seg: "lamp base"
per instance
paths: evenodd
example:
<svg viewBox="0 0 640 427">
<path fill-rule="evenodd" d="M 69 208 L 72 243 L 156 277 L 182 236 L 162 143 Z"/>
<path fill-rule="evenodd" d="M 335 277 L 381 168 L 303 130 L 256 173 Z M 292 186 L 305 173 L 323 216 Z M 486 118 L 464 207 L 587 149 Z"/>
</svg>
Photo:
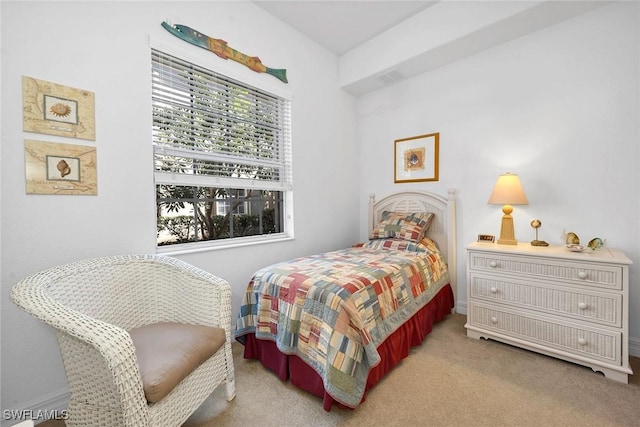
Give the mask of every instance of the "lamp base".
<svg viewBox="0 0 640 427">
<path fill-rule="evenodd" d="M 505 205 L 502 210 L 504 214 L 502 218 L 501 224 L 501 228 L 500 237 L 497 241 L 498 244 L 509 245 L 517 245 L 517 241 L 515 237 L 513 219 L 511 215 L 510 215 L 513 209 L 511 205 Z"/>
</svg>

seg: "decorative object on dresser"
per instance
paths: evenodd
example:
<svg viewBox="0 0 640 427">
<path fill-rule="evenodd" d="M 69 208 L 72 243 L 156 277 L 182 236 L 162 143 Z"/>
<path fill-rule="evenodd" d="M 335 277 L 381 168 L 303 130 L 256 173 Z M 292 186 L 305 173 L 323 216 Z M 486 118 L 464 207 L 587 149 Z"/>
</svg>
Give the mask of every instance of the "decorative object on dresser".
<svg viewBox="0 0 640 427">
<path fill-rule="evenodd" d="M 495 237 L 494 235 L 484 234 L 479 234 L 478 237 L 478 242 L 492 243 L 495 241 Z"/>
<path fill-rule="evenodd" d="M 527 205 L 528 201 L 521 184 L 518 175 L 507 172 L 499 177 L 496 183 L 489 199 L 488 204 L 494 204 L 503 205 L 503 214 L 501 225 L 500 237 L 497 242 L 499 244 L 516 245 L 517 243 L 515 236 L 512 213 L 514 204 L 523 205 Z"/>
<path fill-rule="evenodd" d="M 589 241 L 587 246 L 593 250 L 595 250 L 603 247 L 604 245 L 604 243 L 602 239 L 596 237 Z"/>
<path fill-rule="evenodd" d="M 539 219 L 533 219 L 530 224 L 535 230 L 535 238 L 531 243 L 532 246 L 549 246 L 549 244 L 545 241 L 538 240 L 538 229 L 541 227 L 542 223 Z"/>
<path fill-rule="evenodd" d="M 468 310 L 466 328 L 468 337 L 492 339 L 586 366 L 603 373 L 608 378 L 625 383 L 633 372 L 629 364 L 628 340 L 629 326 L 629 265 L 633 262 L 619 250 L 607 248 L 598 251 L 570 252 L 563 246 L 538 247 L 525 244 L 510 246 L 491 245 L 475 242 L 467 246 Z"/>
<path fill-rule="evenodd" d="M 580 243 L 580 240 L 577 234 L 573 232 L 566 233 L 564 242 L 568 245 L 576 245 Z"/>
</svg>

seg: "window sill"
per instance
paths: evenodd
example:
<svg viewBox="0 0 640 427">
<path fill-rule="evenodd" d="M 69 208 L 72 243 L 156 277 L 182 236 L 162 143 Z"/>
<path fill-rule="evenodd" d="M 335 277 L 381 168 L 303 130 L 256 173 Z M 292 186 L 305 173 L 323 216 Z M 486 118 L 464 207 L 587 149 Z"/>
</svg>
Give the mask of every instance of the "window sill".
<svg viewBox="0 0 640 427">
<path fill-rule="evenodd" d="M 272 243 L 295 240 L 292 236 L 287 235 L 283 233 L 276 236 L 254 236 L 246 238 L 238 238 L 231 241 L 209 241 L 189 243 L 157 247 L 156 252 L 158 254 L 170 256 L 219 250 Z"/>
</svg>

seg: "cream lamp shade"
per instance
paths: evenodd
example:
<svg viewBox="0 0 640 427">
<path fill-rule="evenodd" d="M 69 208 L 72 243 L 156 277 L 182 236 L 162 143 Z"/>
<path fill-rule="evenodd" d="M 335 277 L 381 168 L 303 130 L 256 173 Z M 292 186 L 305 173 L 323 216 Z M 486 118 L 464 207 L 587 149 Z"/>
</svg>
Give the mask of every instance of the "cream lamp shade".
<svg viewBox="0 0 640 427">
<path fill-rule="evenodd" d="M 503 205 L 503 215 L 502 219 L 500 237 L 497 242 L 499 244 L 505 244 L 516 245 L 517 241 L 515 237 L 513 218 L 511 214 L 513 210 L 513 205 L 527 205 L 528 201 L 521 184 L 518 175 L 506 172 L 508 173 L 499 176 L 487 204 L 492 204 Z"/>
</svg>

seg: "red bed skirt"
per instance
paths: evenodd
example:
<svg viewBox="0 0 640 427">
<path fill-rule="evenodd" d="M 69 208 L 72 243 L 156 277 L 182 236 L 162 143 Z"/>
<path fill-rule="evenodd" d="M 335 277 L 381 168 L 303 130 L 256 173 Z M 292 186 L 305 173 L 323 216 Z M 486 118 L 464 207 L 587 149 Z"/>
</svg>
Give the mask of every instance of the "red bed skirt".
<svg viewBox="0 0 640 427">
<path fill-rule="evenodd" d="M 446 285 L 434 298 L 381 344 L 378 349 L 382 361 L 370 370 L 367 379 L 366 390 L 372 388 L 387 373 L 403 359 L 408 356 L 411 348 L 420 345 L 431 331 L 434 323 L 444 319 L 451 311 L 454 305 L 454 297 L 450 285 Z M 330 411 L 334 403 L 345 408 L 349 408 L 337 401 L 325 391 L 322 379 L 319 374 L 310 367 L 297 356 L 284 354 L 278 350 L 274 341 L 256 339 L 254 334 L 248 334 L 243 337 L 245 347 L 243 356 L 247 359 L 259 359 L 264 366 L 276 373 L 281 380 L 285 381 L 289 378 L 292 384 L 319 397 L 323 398 L 323 407 L 325 411 Z M 363 395 L 362 402 L 366 399 Z"/>
</svg>

